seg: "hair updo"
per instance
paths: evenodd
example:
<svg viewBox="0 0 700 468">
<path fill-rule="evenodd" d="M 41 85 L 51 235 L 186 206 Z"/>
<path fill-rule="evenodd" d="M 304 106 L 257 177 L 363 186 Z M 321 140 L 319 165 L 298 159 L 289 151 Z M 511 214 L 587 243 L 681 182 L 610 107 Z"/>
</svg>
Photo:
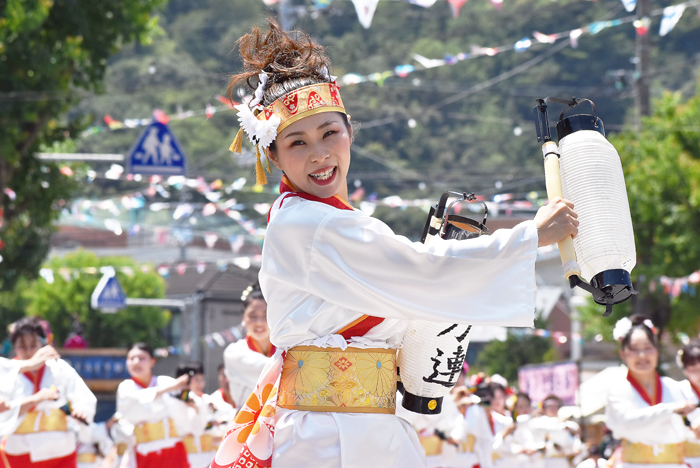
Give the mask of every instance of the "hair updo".
<svg viewBox="0 0 700 468">
<path fill-rule="evenodd" d="M 300 31 L 287 33 L 272 19 L 268 18 L 269 31 L 265 32 L 254 26 L 249 33 L 243 36 L 237 41 L 242 61 L 244 71 L 232 77 L 229 83 L 228 92 L 232 99 L 234 89 L 244 81 L 251 90 L 255 90 L 258 83 L 258 75 L 264 72 L 268 74 L 268 80 L 261 104 L 266 106 L 293 90 L 313 84 L 330 82 L 330 61 L 323 47 L 314 41 L 306 34 Z"/>
<path fill-rule="evenodd" d="M 641 330 L 646 334 L 649 341 L 654 347 L 658 349 L 658 341 L 656 335 L 656 330 L 652 322 L 648 319 L 638 314 L 635 314 L 628 318 L 632 322 L 628 332 L 621 338 L 621 348 L 624 349 L 629 345 L 632 335 L 635 330 Z"/>
<path fill-rule="evenodd" d="M 698 338 L 692 340 L 679 351 L 677 363 L 680 367 L 684 369 L 688 366 L 700 362 L 700 339 L 696 339 Z"/>
<path fill-rule="evenodd" d="M 234 90 L 244 82 L 252 92 L 257 88 L 259 81 L 258 75 L 264 72 L 269 76 L 260 105 L 265 107 L 287 94 L 297 89 L 314 84 L 330 82 L 331 62 L 323 47 L 312 39 L 309 35 L 301 31 L 285 32 L 274 19 L 268 18 L 269 31 L 265 32 L 254 26 L 249 33 L 241 37 L 236 43 L 239 49 L 244 71 L 231 77 L 228 87 L 229 98 L 233 100 Z M 346 114 L 341 114 L 348 129 L 352 127 Z M 275 152 L 275 142 L 273 141 L 269 148 Z"/>
<path fill-rule="evenodd" d="M 255 300 L 261 300 L 265 301 L 261 288 L 257 281 L 250 285 L 242 292 L 241 299 L 244 304 L 244 308 L 246 308 Z"/>
</svg>

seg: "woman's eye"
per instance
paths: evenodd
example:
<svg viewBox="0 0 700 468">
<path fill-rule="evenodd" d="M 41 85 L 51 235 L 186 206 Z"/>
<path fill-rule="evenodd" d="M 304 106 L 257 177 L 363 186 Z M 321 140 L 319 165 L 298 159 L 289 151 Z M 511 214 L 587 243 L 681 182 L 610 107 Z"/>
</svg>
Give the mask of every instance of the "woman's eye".
<svg viewBox="0 0 700 468">
<path fill-rule="evenodd" d="M 329 130 L 331 131 L 327 131 L 324 135 L 324 138 L 333 134 L 337 132 L 333 130 Z"/>
<path fill-rule="evenodd" d="M 298 146 L 304 144 L 304 142 L 300 140 L 295 140 L 297 141 L 292 142 L 291 146 Z"/>
</svg>

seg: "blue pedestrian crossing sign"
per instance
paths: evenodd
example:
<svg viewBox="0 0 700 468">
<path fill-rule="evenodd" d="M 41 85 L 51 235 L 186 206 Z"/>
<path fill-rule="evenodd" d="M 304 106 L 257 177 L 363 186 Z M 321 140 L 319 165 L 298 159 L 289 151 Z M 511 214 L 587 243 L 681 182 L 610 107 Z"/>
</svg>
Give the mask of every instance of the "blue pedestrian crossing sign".
<svg viewBox="0 0 700 468">
<path fill-rule="evenodd" d="M 126 296 L 119 282 L 113 269 L 105 272 L 91 296 L 91 307 L 96 310 L 100 310 L 107 313 L 113 313 L 126 307 Z"/>
<path fill-rule="evenodd" d="M 131 150 L 128 157 L 128 173 L 135 174 L 168 175 L 186 175 L 186 162 L 185 155 L 175 137 L 168 126 L 155 120 L 143 132 Z"/>
</svg>

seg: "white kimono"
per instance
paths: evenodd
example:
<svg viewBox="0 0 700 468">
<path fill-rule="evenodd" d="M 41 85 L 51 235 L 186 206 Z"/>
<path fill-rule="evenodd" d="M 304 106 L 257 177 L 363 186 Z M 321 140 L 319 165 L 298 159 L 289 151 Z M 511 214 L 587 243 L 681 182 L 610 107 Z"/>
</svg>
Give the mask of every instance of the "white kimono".
<svg viewBox="0 0 700 468">
<path fill-rule="evenodd" d="M 571 464 L 568 457 L 572 455 L 579 445 L 578 437 L 574 435 L 578 429 L 578 425 L 572 422 L 563 420 L 557 417 L 546 416 L 542 415 L 529 420 L 528 427 L 532 435 L 534 446 L 544 451 L 532 456 L 533 464 L 545 468 L 569 468 Z"/>
<path fill-rule="evenodd" d="M 537 455 L 529 455 L 522 452 L 526 449 L 531 450 L 536 450 L 537 448 L 529 423 L 531 419 L 530 415 L 520 415 L 515 419 L 516 428 L 512 434 L 505 436 L 503 430 L 499 431 L 496 436 L 494 443 L 494 450 L 499 456 L 495 464 L 497 467 L 520 468 L 531 468 L 536 465 L 536 461 L 541 461 L 541 456 Z"/>
<path fill-rule="evenodd" d="M 131 379 L 127 379 L 120 383 L 117 392 L 117 399 L 116 408 L 126 422 L 134 426 L 144 423 L 162 423 L 164 430 L 164 438 L 143 443 L 137 443 L 134 447 L 137 452 L 144 455 L 160 450 L 173 447 L 181 440 L 181 436 L 190 432 L 189 425 L 190 421 L 187 404 L 166 393 L 156 399 L 156 388 L 174 384 L 175 380 L 167 376 L 154 376 L 148 388 L 144 388 Z M 171 434 L 169 419 L 173 420 L 177 434 Z"/>
<path fill-rule="evenodd" d="M 410 423 L 418 434 L 420 439 L 438 437 L 434 434 L 436 430 L 441 431 L 445 436 L 449 436 L 463 418 L 456 405 L 452 399 L 450 393 L 443 398 L 441 414 L 433 415 L 420 414 L 406 410 L 402 405 L 402 395 L 399 393 L 396 400 L 396 416 Z M 440 454 L 426 455 L 426 468 L 457 468 L 460 466 L 454 464 L 454 460 L 457 448 L 446 441 L 440 441 Z"/>
<path fill-rule="evenodd" d="M 685 461 L 691 468 L 700 468 L 700 441 L 695 436 L 692 430 L 688 430 L 688 439 L 686 443 L 686 452 L 691 452 L 686 454 Z M 686 379 L 679 383 L 684 395 L 685 399 L 696 404 L 700 403 L 698 396 L 691 386 L 690 382 Z M 687 416 L 691 422 L 696 423 L 700 416 L 700 409 L 697 409 Z"/>
<path fill-rule="evenodd" d="M 67 418 L 68 431 L 52 431 L 14 434 L 29 413 L 14 417 L 12 423 L 3 424 L 0 436 L 7 436 L 5 450 L 8 454 L 17 456 L 28 453 L 33 462 L 48 460 L 69 456 L 76 451 L 79 431 L 84 424 L 70 417 Z M 58 410 L 69 402 L 74 410 L 83 412 L 91 423 L 96 410 L 96 398 L 76 371 L 63 359 L 46 361 L 44 371 L 39 388 L 48 388 L 55 386 L 59 394 L 58 400 L 47 400 L 38 404 L 33 410 L 48 415 L 53 410 Z M 18 405 L 26 398 L 34 394 L 34 384 L 26 376 L 16 374 L 12 383 L 4 382 L 0 386 L 3 398 Z"/>
<path fill-rule="evenodd" d="M 650 406 L 626 378 L 627 374 L 623 373 L 616 384 L 611 388 L 606 409 L 606 424 L 612 432 L 615 439 L 624 439 L 632 443 L 639 443 L 654 447 L 655 453 L 663 449 L 662 445 L 684 443 L 687 438 L 687 429 L 681 416 L 673 412 L 675 403 L 686 400 L 679 383 L 667 377 L 661 377 L 662 389 L 662 398 L 659 404 Z M 668 464 L 626 463 L 622 462 L 618 467 L 625 468 L 684 468 L 684 464 Z"/>
<path fill-rule="evenodd" d="M 188 424 L 184 434 L 188 439 L 185 444 L 188 454 L 188 460 L 191 468 L 208 468 L 215 455 L 216 448 L 204 446 L 203 436 L 205 435 L 207 423 L 213 418 L 213 411 L 208 402 L 208 395 L 204 395 L 200 397 L 196 395 L 190 395 L 196 405 L 196 409 L 192 407 L 187 407 L 186 411 L 188 420 Z"/>
<path fill-rule="evenodd" d="M 236 342 L 229 344 L 224 351 L 224 356 L 225 374 L 229 382 L 229 391 L 237 407 L 241 408 L 253 390 L 262 371 L 266 365 L 270 362 L 270 358 L 260 353 L 250 349 L 245 339 L 241 339 Z"/>
<path fill-rule="evenodd" d="M 13 431 L 16 426 L 17 419 L 19 416 L 21 401 L 11 401 L 10 396 L 12 394 L 14 385 L 17 379 L 20 368 L 20 364 L 18 360 L 13 360 L 0 357 L 0 396 L 10 408 L 0 414 L 0 434 L 5 434 Z"/>
<path fill-rule="evenodd" d="M 394 234 L 387 225 L 358 211 L 346 210 L 284 194 L 274 203 L 264 245 L 259 280 L 268 305 L 267 315 L 271 330 L 271 342 L 285 351 L 297 345 L 344 346 L 345 340 L 335 332 L 365 315 L 386 318 L 362 337 L 350 340 L 349 346 L 365 348 L 399 348 L 406 328 L 406 320 L 417 319 L 466 324 L 533 327 L 536 289 L 534 269 L 538 239 L 535 222 L 527 221 L 510 230 L 499 230 L 492 235 L 464 241 L 444 240 L 437 237 L 425 245 Z M 277 407 L 272 463 L 275 468 L 306 466 L 312 463 L 314 467 L 405 467 L 424 466 L 423 455 L 416 433 L 407 422 L 391 414 L 296 411 Z"/>
<path fill-rule="evenodd" d="M 213 425 L 207 432 L 213 437 L 215 447 L 218 447 L 226 432 L 228 424 L 234 419 L 237 411 L 237 409 L 230 404 L 224 399 L 223 393 L 220 389 L 213 393 L 204 396 L 206 401 L 213 407 L 213 413 L 211 418 Z"/>
<path fill-rule="evenodd" d="M 77 453 L 78 451 L 78 468 L 99 468 L 104 458 L 108 456 L 114 444 L 107 430 L 104 422 L 91 424 L 87 429 L 87 437 L 78 444 Z"/>
</svg>

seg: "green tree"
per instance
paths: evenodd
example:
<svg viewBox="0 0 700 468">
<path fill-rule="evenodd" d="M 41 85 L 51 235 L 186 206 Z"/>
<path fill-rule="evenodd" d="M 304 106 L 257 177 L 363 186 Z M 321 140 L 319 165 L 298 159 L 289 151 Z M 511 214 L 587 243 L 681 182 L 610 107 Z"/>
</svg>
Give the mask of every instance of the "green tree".
<svg viewBox="0 0 700 468">
<path fill-rule="evenodd" d="M 150 298 L 163 298 L 165 293 L 165 281 L 154 271 L 143 272 L 132 259 L 125 257 L 98 257 L 90 252 L 80 251 L 61 258 L 53 258 L 43 266 L 53 271 L 53 284 L 40 277 L 22 290 L 22 297 L 26 305 L 26 314 L 42 316 L 48 320 L 56 337 L 56 342 L 60 346 L 71 331 L 72 320 L 76 316 L 84 327 L 85 336 L 91 347 L 124 347 L 136 341 L 143 341 L 155 346 L 163 346 L 159 333 L 171 318 L 169 312 L 156 307 L 130 306 L 113 314 L 108 314 L 92 309 L 90 305 L 91 296 L 101 276 L 98 272 L 101 267 L 112 266 L 117 270 L 117 277 L 127 297 Z"/>
<path fill-rule="evenodd" d="M 584 322 L 588 323 L 586 335 L 601 334 L 610 340 L 616 319 L 634 312 L 650 318 L 662 329 L 696 335 L 700 330 L 700 299 L 689 290 L 672 300 L 659 282 L 660 276 L 677 277 L 686 276 L 700 268 L 700 244 L 697 239 L 700 227 L 700 93 L 684 101 L 680 93 L 669 92 L 656 102 L 651 116 L 644 119 L 641 133 L 629 130 L 609 138 L 619 152 L 625 176 L 635 236 L 637 263 L 633 271 L 634 288 L 640 293 L 627 304 L 616 306 L 612 316 L 606 319 L 600 319 L 601 307 L 591 305 L 583 309 Z"/>
<path fill-rule="evenodd" d="M 489 375 L 500 374 L 510 382 L 517 382 L 519 369 L 524 365 L 545 362 L 546 356 L 553 347 L 550 339 L 533 335 L 520 335 L 509 332 L 505 341 L 495 340 L 487 344 L 479 354 L 476 362 L 477 368 L 481 369 Z"/>
<path fill-rule="evenodd" d="M 146 44 L 157 29 L 157 22 L 150 12 L 164 4 L 165 0 L 125 0 L 117 3 L 104 0 L 8 0 L 0 3 L 0 131 L 0 238 L 4 244 L 0 266 L 0 290 L 11 290 L 21 277 L 34 278 L 48 251 L 53 222 L 76 187 L 75 180 L 61 173 L 57 165 L 44 163 L 35 158 L 35 153 L 73 136 L 86 123 L 84 119 L 67 120 L 65 113 L 75 103 L 82 93 L 100 91 L 108 59 L 122 45 L 136 40 Z"/>
</svg>

